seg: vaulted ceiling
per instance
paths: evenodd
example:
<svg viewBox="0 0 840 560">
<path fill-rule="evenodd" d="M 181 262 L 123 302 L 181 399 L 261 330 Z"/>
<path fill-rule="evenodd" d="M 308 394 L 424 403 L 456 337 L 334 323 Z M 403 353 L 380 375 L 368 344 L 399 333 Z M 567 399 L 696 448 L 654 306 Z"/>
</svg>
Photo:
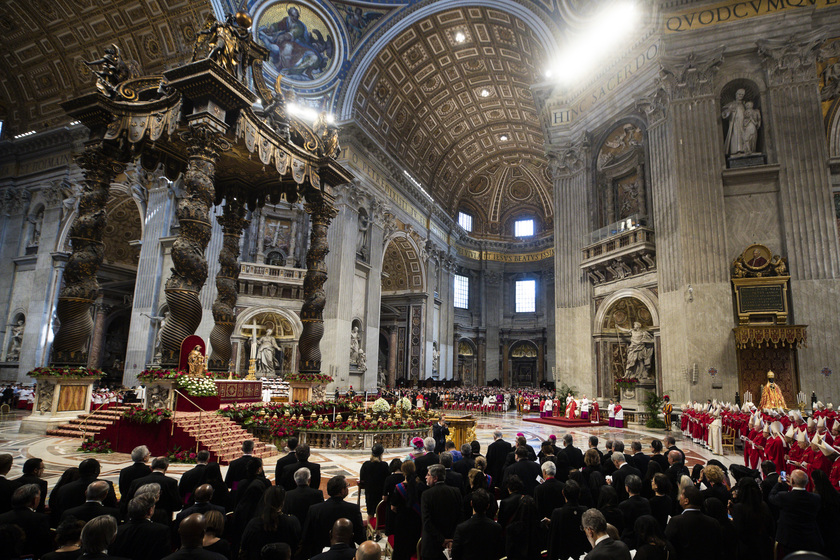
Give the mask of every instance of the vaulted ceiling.
<svg viewBox="0 0 840 560">
<path fill-rule="evenodd" d="M 104 47 L 112 43 L 119 46 L 124 59 L 136 62 L 142 74 L 156 74 L 184 62 L 191 53 L 196 30 L 200 28 L 208 14 L 212 13 L 210 2 L 201 0 L 3 0 L 0 5 L 0 115 L 12 135 L 64 124 L 70 121 L 58 103 L 95 89 L 90 69 L 82 62 L 100 59 Z"/>
<path fill-rule="evenodd" d="M 411 25 L 385 46 L 366 70 L 354 99 L 354 117 L 383 147 L 430 190 L 430 194 L 454 216 L 463 208 L 474 213 L 477 233 L 506 234 L 505 218 L 513 208 L 524 208 L 545 225 L 552 223 L 552 197 L 547 176 L 544 139 L 530 85 L 537 82 L 547 54 L 531 28 L 515 16 L 495 9 L 469 6 L 437 12 Z"/>
</svg>

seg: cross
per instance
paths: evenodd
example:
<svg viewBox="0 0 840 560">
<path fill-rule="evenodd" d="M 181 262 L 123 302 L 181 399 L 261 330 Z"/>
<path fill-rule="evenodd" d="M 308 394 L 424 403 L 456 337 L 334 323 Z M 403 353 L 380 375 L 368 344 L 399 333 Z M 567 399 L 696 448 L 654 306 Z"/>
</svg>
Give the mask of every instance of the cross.
<svg viewBox="0 0 840 560">
<path fill-rule="evenodd" d="M 263 326 L 255 323 L 248 325 L 243 325 L 242 328 L 251 330 L 252 341 L 251 348 L 251 360 L 256 359 L 257 347 L 257 339 L 258 331 L 263 328 Z"/>
</svg>

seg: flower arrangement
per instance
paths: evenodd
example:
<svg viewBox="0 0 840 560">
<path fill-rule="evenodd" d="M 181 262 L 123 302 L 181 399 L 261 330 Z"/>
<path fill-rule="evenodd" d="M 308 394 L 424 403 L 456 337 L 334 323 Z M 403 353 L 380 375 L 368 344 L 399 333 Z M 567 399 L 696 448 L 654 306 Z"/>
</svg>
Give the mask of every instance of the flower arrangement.
<svg viewBox="0 0 840 560">
<path fill-rule="evenodd" d="M 178 380 L 178 387 L 185 389 L 188 395 L 197 397 L 216 396 L 218 393 L 217 387 L 215 383 L 212 379 L 204 377 L 194 377 L 186 376 Z"/>
<path fill-rule="evenodd" d="M 172 380 L 177 381 L 187 376 L 186 372 L 174 370 L 153 369 L 151 370 L 145 370 L 138 374 L 137 378 L 139 382 L 144 383 L 155 381 Z"/>
<path fill-rule="evenodd" d="M 386 413 L 390 411 L 390 405 L 384 398 L 380 397 L 373 404 L 371 408 L 372 411 L 379 414 Z"/>
<path fill-rule="evenodd" d="M 196 452 L 188 450 L 182 450 L 179 446 L 175 446 L 173 449 L 168 451 L 166 455 L 170 463 L 176 462 L 181 463 L 197 463 L 197 456 Z"/>
<path fill-rule="evenodd" d="M 288 382 L 301 382 L 325 384 L 333 383 L 333 379 L 331 376 L 324 374 L 296 373 L 288 373 L 284 379 Z"/>
<path fill-rule="evenodd" d="M 28 372 L 27 375 L 36 379 L 45 378 L 100 378 L 106 374 L 100 370 L 96 369 L 80 367 L 75 368 L 53 367 L 40 367 Z"/>
<path fill-rule="evenodd" d="M 92 437 L 84 440 L 81 446 L 76 450 L 86 453 L 112 453 L 111 445 L 108 439 L 95 441 Z"/>
<path fill-rule="evenodd" d="M 411 401 L 407 397 L 403 397 L 395 402 L 394 406 L 396 410 L 409 411 L 412 407 Z"/>
<path fill-rule="evenodd" d="M 624 389 L 630 389 L 636 386 L 639 382 L 638 378 L 632 377 L 634 378 L 621 378 L 616 380 L 616 384 L 619 388 Z"/>
<path fill-rule="evenodd" d="M 164 408 L 147 409 L 137 406 L 135 406 L 126 411 L 123 417 L 134 423 L 147 424 L 156 424 L 172 417 L 172 411 Z"/>
</svg>

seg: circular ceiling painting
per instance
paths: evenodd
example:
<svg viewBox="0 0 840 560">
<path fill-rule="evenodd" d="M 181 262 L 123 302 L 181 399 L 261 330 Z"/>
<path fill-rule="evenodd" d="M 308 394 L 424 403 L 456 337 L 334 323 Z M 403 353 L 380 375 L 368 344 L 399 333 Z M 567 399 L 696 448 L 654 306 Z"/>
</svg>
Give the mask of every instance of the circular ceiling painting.
<svg viewBox="0 0 840 560">
<path fill-rule="evenodd" d="M 269 50 L 269 60 L 264 66 L 271 77 L 278 75 L 295 82 L 303 83 L 308 86 L 320 85 L 330 79 L 339 66 L 337 62 L 339 56 L 336 42 L 338 35 L 335 29 L 325 16 L 305 4 L 297 2 L 276 2 L 267 6 L 256 15 L 257 23 L 254 27 L 257 42 Z"/>
</svg>

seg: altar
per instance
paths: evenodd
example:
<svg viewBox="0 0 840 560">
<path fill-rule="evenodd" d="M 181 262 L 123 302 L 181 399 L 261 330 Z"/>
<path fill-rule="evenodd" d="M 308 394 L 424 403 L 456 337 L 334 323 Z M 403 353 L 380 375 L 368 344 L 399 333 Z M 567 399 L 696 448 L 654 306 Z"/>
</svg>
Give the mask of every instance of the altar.
<svg viewBox="0 0 840 560">
<path fill-rule="evenodd" d="M 260 402 L 262 399 L 262 382 L 257 380 L 216 380 L 215 382 L 217 387 L 219 400 L 221 405 L 240 403 Z"/>
</svg>

